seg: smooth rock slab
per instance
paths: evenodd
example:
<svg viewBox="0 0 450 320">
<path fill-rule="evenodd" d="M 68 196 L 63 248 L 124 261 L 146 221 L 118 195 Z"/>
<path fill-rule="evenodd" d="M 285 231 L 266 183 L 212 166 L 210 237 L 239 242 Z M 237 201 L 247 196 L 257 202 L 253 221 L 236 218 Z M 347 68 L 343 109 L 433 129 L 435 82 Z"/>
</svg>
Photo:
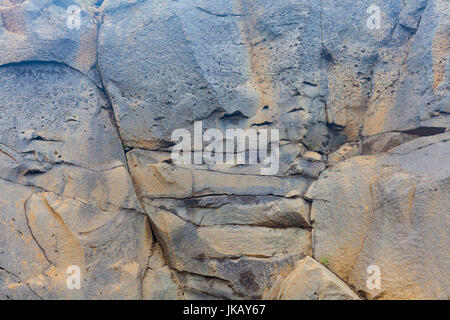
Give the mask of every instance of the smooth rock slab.
<svg viewBox="0 0 450 320">
<path fill-rule="evenodd" d="M 180 217 L 196 225 L 203 226 L 225 225 L 229 224 L 268 227 L 311 227 L 309 220 L 309 204 L 301 198 L 286 199 L 286 198 L 270 196 L 208 196 L 196 198 L 179 200 L 167 199 L 157 199 L 150 201 L 144 199 L 144 202 L 150 206 L 174 212 Z"/>
<path fill-rule="evenodd" d="M 397 299 L 448 299 L 450 286 L 448 280 L 449 239 L 447 227 L 449 223 L 448 209 L 450 196 L 449 132 L 429 137 L 416 139 L 392 149 L 389 153 L 377 156 L 358 157 L 342 162 L 322 173 L 318 181 L 313 184 L 307 194 L 313 200 L 311 217 L 315 222 L 314 245 L 314 257 L 318 260 L 328 256 L 330 269 L 340 277 L 370 298 Z M 381 289 L 369 289 L 366 284 L 368 276 L 367 268 L 372 265 L 378 266 L 381 271 Z"/>
<path fill-rule="evenodd" d="M 292 267 L 294 262 L 304 255 L 312 255 L 310 232 L 299 228 L 272 228 L 234 225 L 212 226 L 199 227 L 182 219 L 171 212 L 146 206 L 146 209 L 150 216 L 154 232 L 164 251 L 170 267 L 176 270 L 196 274 L 208 278 L 212 277 L 224 280 L 230 289 L 226 289 L 227 294 L 219 294 L 214 290 L 200 290 L 205 293 L 218 297 L 228 297 L 233 291 L 233 297 L 241 297 L 254 298 L 261 297 L 272 284 L 274 272 L 284 272 Z M 185 284 L 188 288 L 192 289 L 192 285 Z M 219 285 L 223 288 L 223 282 Z M 240 278 L 235 276 L 240 274 Z"/>
<path fill-rule="evenodd" d="M 278 297 L 279 300 L 359 300 L 358 296 L 340 279 L 325 267 L 310 257 L 305 257 L 305 258 L 296 263 L 296 268 L 284 280 L 280 285 Z"/>
<path fill-rule="evenodd" d="M 25 204 L 27 218 L 35 239 L 39 243 L 52 265 L 50 269 L 52 273 L 51 277 L 55 289 L 54 298 L 66 297 L 72 299 L 76 297 L 98 299 L 106 298 L 127 299 L 135 299 L 140 298 L 141 284 L 152 243 L 152 236 L 148 220 L 145 215 L 123 210 L 111 210 L 106 214 L 99 208 L 92 205 L 86 205 L 76 200 L 57 197 L 53 194 L 45 193 L 40 193 L 29 198 Z M 71 265 L 80 266 L 82 275 L 81 290 L 67 290 L 66 283 L 66 268 Z"/>
<path fill-rule="evenodd" d="M 284 229 L 272 228 L 228 225 L 228 226 L 197 227 L 169 212 L 159 209 L 151 211 L 150 215 L 158 237 L 170 263 L 179 270 L 192 271 L 184 265 L 189 266 L 189 260 L 201 259 L 206 257 L 213 258 L 235 258 L 243 256 L 264 257 L 271 257 L 277 255 L 291 253 L 298 253 L 311 254 L 310 232 L 297 228 L 288 228 Z"/>
</svg>

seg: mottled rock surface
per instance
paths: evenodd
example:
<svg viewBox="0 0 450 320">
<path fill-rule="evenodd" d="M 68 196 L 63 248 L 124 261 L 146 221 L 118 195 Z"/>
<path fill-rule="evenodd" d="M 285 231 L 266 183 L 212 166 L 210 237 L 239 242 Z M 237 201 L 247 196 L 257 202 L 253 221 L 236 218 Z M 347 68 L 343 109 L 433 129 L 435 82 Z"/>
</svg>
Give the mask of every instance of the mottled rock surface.
<svg viewBox="0 0 450 320">
<path fill-rule="evenodd" d="M 0 264 L 2 289 L 0 293 L 3 299 L 34 298 L 52 299 L 73 298 L 114 298 L 133 299 L 141 297 L 141 282 L 152 247 L 152 235 L 147 217 L 143 212 L 135 194 L 120 141 L 106 109 L 106 102 L 95 84 L 80 73 L 60 64 L 41 62 L 5 66 L 0 69 L 0 108 L 1 112 L 0 127 L 0 210 L 1 214 L 0 253 Z M 66 269 L 73 264 L 81 268 L 83 290 L 68 290 L 66 284 Z"/>
<path fill-rule="evenodd" d="M 65 64 L 95 78 L 95 65 L 97 58 L 97 37 L 99 11 L 94 0 L 80 1 L 28 0 L 0 0 L 0 65 L 25 61 L 52 61 Z M 69 6 L 78 6 L 80 14 L 80 28 L 76 28 L 76 21 L 70 18 Z"/>
<path fill-rule="evenodd" d="M 224 0 L 106 0 L 102 1 L 0 0 L 0 299 L 449 299 L 449 149 L 450 100 L 449 96 L 450 4 L 447 0 L 312 1 Z M 183 128 L 193 133 L 195 121 L 202 121 L 203 129 L 279 129 L 279 168 L 274 175 L 261 175 L 262 164 L 175 164 L 171 156 L 173 130 Z M 81 289 L 69 290 L 66 284 L 68 266 L 81 267 Z M 381 271 L 381 288 L 369 289 L 367 267 L 376 265 Z M 368 27 L 369 7 L 374 4 L 380 9 L 380 28 Z M 234 152 L 244 156 L 252 151 L 245 147 Z M 72 19 L 79 13 L 80 26 Z"/>
</svg>

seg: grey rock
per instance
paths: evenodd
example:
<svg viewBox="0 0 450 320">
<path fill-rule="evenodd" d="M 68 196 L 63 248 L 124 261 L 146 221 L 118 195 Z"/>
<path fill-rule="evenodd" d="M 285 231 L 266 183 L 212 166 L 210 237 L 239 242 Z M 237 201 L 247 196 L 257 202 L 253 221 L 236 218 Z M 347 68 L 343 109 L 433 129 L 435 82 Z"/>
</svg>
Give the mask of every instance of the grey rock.
<svg viewBox="0 0 450 320">
<path fill-rule="evenodd" d="M 163 249 L 171 267 L 177 270 L 221 279 L 229 282 L 227 292 L 233 291 L 233 296 L 255 297 L 261 297 L 270 285 L 271 269 L 291 268 L 294 262 L 303 255 L 312 255 L 310 232 L 297 228 L 288 228 L 284 229 L 233 225 L 198 227 L 184 220 L 170 212 L 146 207 L 150 215 L 155 234 Z M 203 292 L 213 295 L 218 295 L 214 288 L 210 292 L 203 288 Z M 241 274 L 241 278 L 237 279 L 235 274 Z M 220 294 L 221 298 L 229 296 Z M 191 290 L 193 285 L 187 285 Z M 261 271 L 256 272 L 255 268 Z"/>
<path fill-rule="evenodd" d="M 265 176 L 258 174 L 237 174 L 211 170 L 204 167 L 193 165 L 177 165 L 169 163 L 170 158 L 166 158 L 167 154 L 153 151 L 135 149 L 127 153 L 128 162 L 131 174 L 136 185 L 137 191 L 140 197 L 151 199 L 158 198 L 185 198 L 212 195 L 245 195 L 258 196 L 263 195 L 286 196 L 290 191 L 295 190 L 301 194 L 305 193 L 311 182 L 310 178 L 299 176 L 290 176 L 283 178 L 276 176 Z"/>
<path fill-rule="evenodd" d="M 52 61 L 65 64 L 95 79 L 95 67 L 97 55 L 97 35 L 99 11 L 94 0 L 84 1 L 64 1 L 42 0 L 31 1 L 25 0 L 14 1 L 2 0 L 0 4 L 1 19 L 0 28 L 0 65 L 29 61 Z M 70 6 L 77 6 L 80 10 L 80 26 L 76 29 L 76 23 L 72 23 L 71 16 L 68 10 Z"/>
<path fill-rule="evenodd" d="M 357 143 L 346 143 L 344 144 L 335 151 L 329 154 L 328 156 L 328 160 L 327 164 L 331 164 L 332 165 L 344 160 L 348 159 L 352 157 L 360 155 L 363 151 L 363 144 L 359 142 L 355 142 Z"/>
<path fill-rule="evenodd" d="M 308 177 L 315 178 L 317 178 L 324 169 L 325 171 L 325 163 L 322 161 L 315 161 L 310 159 L 302 158 L 298 160 L 298 161 L 294 172 L 297 173 L 302 174 Z"/>
<path fill-rule="evenodd" d="M 141 297 L 141 283 L 147 264 L 153 240 L 147 216 L 143 214 L 126 167 L 125 158 L 120 141 L 110 120 L 105 101 L 94 83 L 79 72 L 60 64 L 50 63 L 25 63 L 0 67 L 1 118 L 0 123 L 0 175 L 2 204 L 1 217 L 2 223 L 0 264 L 2 275 L 0 292 L 5 298 L 82 299 L 135 299 Z M 82 276 L 80 290 L 68 290 L 66 269 L 72 265 L 79 266 Z"/>
<path fill-rule="evenodd" d="M 449 80 L 447 71 L 449 67 L 448 57 L 450 45 L 448 39 L 448 24 L 450 12 L 449 1 L 434 0 L 430 1 L 412 1 L 407 3 L 400 13 L 398 25 L 395 29 L 391 39 L 392 44 L 398 46 L 402 38 L 407 40 L 408 45 L 403 47 L 401 55 L 389 58 L 390 52 L 397 49 L 391 49 L 379 52 L 379 56 L 385 65 L 376 69 L 374 77 L 387 80 L 382 86 L 376 86 L 367 112 L 363 131 L 363 135 L 371 135 L 388 131 L 400 130 L 404 131 L 419 128 L 448 128 L 449 120 L 447 111 L 450 104 L 448 96 Z"/>
<path fill-rule="evenodd" d="M 181 299 L 182 295 L 177 285 L 173 279 L 172 273 L 168 266 L 165 266 L 155 270 L 148 270 L 143 279 L 143 300 L 174 300 Z"/>
<path fill-rule="evenodd" d="M 362 153 L 366 155 L 375 154 L 389 151 L 389 150 L 413 139 L 417 137 L 417 136 L 409 134 L 398 132 L 388 132 L 374 135 L 369 137 L 363 141 L 362 146 Z"/>
<path fill-rule="evenodd" d="M 283 229 L 275 228 L 240 226 L 231 225 L 204 227 L 198 227 L 187 222 L 172 213 L 158 209 L 151 213 L 152 222 L 170 263 L 179 270 L 190 271 L 189 261 L 204 257 L 215 258 L 235 258 L 243 256 L 264 257 L 271 257 L 275 255 L 300 252 L 306 254 L 311 254 L 310 232 L 297 228 L 289 228 Z M 175 242 L 174 238 L 180 240 Z"/>
<path fill-rule="evenodd" d="M 110 205 L 120 207 L 139 210 L 140 206 L 137 200 L 130 177 L 127 171 L 123 150 L 118 136 L 106 110 L 107 104 L 95 84 L 80 73 L 62 65 L 53 63 L 26 63 L 18 65 L 0 68 L 1 97 L 0 144 L 4 161 L 0 164 L 0 177 L 23 184 L 37 187 L 62 195 L 87 201 L 91 200 L 106 208 Z"/>
<path fill-rule="evenodd" d="M 105 5 L 105 17 L 99 34 L 99 63 L 106 88 L 110 95 L 122 136 L 126 145 L 154 150 L 167 147 L 173 130 L 177 128 L 190 128 L 195 120 L 203 120 L 206 127 L 233 128 L 267 127 L 281 129 L 281 139 L 293 141 L 304 141 L 321 149 L 329 148 L 331 141 L 327 127 L 324 97 L 325 76 L 321 69 L 321 53 L 320 2 L 298 1 L 287 3 L 276 3 L 264 1 L 249 2 L 209 1 L 189 1 L 180 2 L 148 1 L 138 1 L 128 4 L 117 1 Z M 146 15 L 134 15 L 135 11 L 146 12 Z"/>
<path fill-rule="evenodd" d="M 194 274 L 183 272 L 185 273 L 178 273 L 178 278 L 183 287 L 183 291 L 188 293 L 187 299 L 207 299 L 208 296 L 213 299 L 231 299 L 236 298 L 232 289 L 229 284 L 229 282 L 218 278 L 210 277 L 206 277 Z"/>
<path fill-rule="evenodd" d="M 0 0 L 0 299 L 357 299 L 351 288 L 369 299 L 448 299 L 448 212 L 449 56 L 449 2 L 445 0 L 314 1 L 220 0 L 108 0 L 102 1 Z M 204 129 L 278 129 L 280 133 L 280 162 L 276 175 L 262 176 L 263 163 L 249 165 L 214 163 L 178 166 L 170 157 L 172 131 L 182 127 L 192 132 L 194 121 L 202 121 Z M 67 290 L 66 267 L 79 264 L 83 276 L 81 290 Z M 380 266 L 381 289 L 369 289 L 366 282 L 369 265 Z M 371 4 L 381 9 L 380 29 L 367 26 Z M 71 28 L 68 6 L 78 5 L 81 13 L 81 28 Z M 235 149 L 237 155 L 249 155 L 247 146 Z M 334 274 L 316 261 L 324 261 Z"/>
<path fill-rule="evenodd" d="M 207 196 L 203 197 L 178 200 L 168 199 L 157 199 L 149 201 L 144 199 L 144 203 L 152 207 L 166 210 L 175 213 L 180 217 L 196 225 L 201 226 L 228 225 L 226 224 L 270 227 L 311 227 L 309 220 L 309 204 L 301 198 L 296 198 L 288 199 L 280 197 L 268 196 Z"/>
<path fill-rule="evenodd" d="M 183 298 L 184 294 L 180 287 L 179 282 L 175 274 L 168 266 L 164 257 L 164 254 L 159 244 L 155 243 L 152 254 L 148 262 L 147 269 L 142 281 L 143 299 L 148 300 L 174 300 Z"/>
</svg>

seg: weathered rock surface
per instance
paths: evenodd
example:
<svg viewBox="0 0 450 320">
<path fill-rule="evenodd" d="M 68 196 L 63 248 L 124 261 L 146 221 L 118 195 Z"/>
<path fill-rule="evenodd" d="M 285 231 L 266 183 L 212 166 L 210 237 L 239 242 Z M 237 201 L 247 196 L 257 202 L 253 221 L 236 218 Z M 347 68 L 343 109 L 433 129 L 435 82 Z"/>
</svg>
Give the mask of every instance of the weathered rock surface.
<svg viewBox="0 0 450 320">
<path fill-rule="evenodd" d="M 151 201 L 145 200 L 143 201 L 151 207 L 162 209 L 174 213 L 181 218 L 195 225 L 202 226 L 227 225 L 227 224 L 283 228 L 292 227 L 311 227 L 309 220 L 309 213 L 310 207 L 308 203 L 301 198 L 296 198 L 288 199 L 283 197 L 267 196 L 255 196 L 248 195 L 244 196 L 205 196 L 196 198 L 176 200 L 172 199 L 156 199 Z"/>
<path fill-rule="evenodd" d="M 152 247 L 152 235 L 147 217 L 143 214 L 126 167 L 124 154 L 119 140 L 105 107 L 106 103 L 96 86 L 83 75 L 65 66 L 52 63 L 27 63 L 0 68 L 0 134 L 0 202 L 1 224 L 0 243 L 1 297 L 13 299 L 24 298 L 42 298 L 46 299 L 111 298 L 135 299 L 140 297 L 141 282 Z M 79 266 L 82 275 L 81 290 L 69 290 L 66 285 L 67 276 L 66 271 L 70 265 Z"/>
<path fill-rule="evenodd" d="M 306 257 L 298 262 L 295 269 L 283 281 L 280 285 L 278 296 L 277 299 L 288 300 L 356 300 L 360 298 L 340 279 L 325 267 L 310 257 Z"/>
<path fill-rule="evenodd" d="M 379 59 L 384 63 L 374 70 L 374 78 L 380 81 L 375 81 L 375 86 L 371 91 L 376 93 L 371 97 L 364 124 L 363 135 L 369 135 L 389 131 L 409 131 L 413 133 L 418 127 L 439 132 L 439 129 L 448 127 L 450 102 L 448 93 L 449 87 L 449 74 L 448 76 L 450 44 L 448 28 L 450 19 L 450 2 L 443 0 L 435 0 L 431 1 L 419 0 L 409 2 L 400 13 L 396 28 L 394 28 L 389 45 L 384 52 L 379 52 Z M 406 43 L 401 50 L 397 49 L 401 43 Z"/>
<path fill-rule="evenodd" d="M 397 132 L 387 132 L 385 133 L 377 134 L 369 137 L 363 141 L 362 148 L 362 153 L 366 155 L 380 153 L 388 151 L 393 148 L 401 144 L 409 141 L 413 139 L 419 137 L 415 135 Z"/>
<path fill-rule="evenodd" d="M 97 58 L 98 9 L 95 4 L 99 1 L 64 1 L 42 0 L 35 1 L 25 0 L 1 0 L 0 5 L 0 65 L 29 61 L 51 61 L 63 63 L 69 66 L 95 78 L 95 65 Z M 77 17 L 68 10 L 71 5 L 80 8 L 80 27 L 76 28 L 77 24 L 73 17 Z"/>
<path fill-rule="evenodd" d="M 362 147 L 361 143 L 355 142 L 351 143 L 346 143 L 344 144 L 335 151 L 329 154 L 328 157 L 328 164 L 331 165 L 335 164 L 342 161 L 361 154 L 362 152 Z"/>
<path fill-rule="evenodd" d="M 149 149 L 167 148 L 171 132 L 177 128 L 190 128 L 194 120 L 203 120 L 205 127 L 230 128 L 234 127 L 245 128 L 267 126 L 280 129 L 280 138 L 291 141 L 304 141 L 321 149 L 329 148 L 332 141 L 327 128 L 324 95 L 325 76 L 322 70 L 320 13 L 320 2 L 300 1 L 285 3 L 258 1 L 187 1 L 176 2 L 156 1 L 138 1 L 128 4 L 117 1 L 105 6 L 105 17 L 99 33 L 99 62 L 106 88 L 110 94 L 125 145 Z M 145 12 L 148 14 L 136 16 L 135 12 Z"/>
<path fill-rule="evenodd" d="M 154 249 L 148 263 L 147 269 L 143 279 L 142 286 L 143 294 L 142 298 L 146 300 L 170 300 L 183 299 L 184 293 L 181 289 L 177 279 L 172 270 L 167 265 L 161 247 L 157 244 L 155 244 Z"/>
<path fill-rule="evenodd" d="M 313 200 L 311 216 L 315 222 L 314 245 L 314 258 L 329 257 L 329 268 L 340 277 L 370 298 L 377 297 L 387 299 L 448 299 L 450 285 L 448 281 L 449 266 L 448 261 L 450 255 L 448 232 L 449 218 L 448 214 L 450 185 L 449 156 L 450 144 L 449 133 L 417 139 L 394 148 L 384 155 L 357 157 L 343 162 L 324 172 L 312 186 L 307 195 Z M 381 289 L 369 290 L 366 285 L 367 268 L 373 264 L 381 269 Z"/>
<path fill-rule="evenodd" d="M 170 267 L 179 271 L 181 284 L 188 298 L 260 298 L 272 285 L 272 269 L 279 273 L 292 268 L 294 262 L 304 255 L 312 255 L 312 248 L 309 218 L 309 204 L 298 196 L 305 192 L 310 183 L 308 178 L 301 176 L 295 176 L 284 178 L 277 176 L 263 176 L 255 174 L 245 174 L 245 170 L 240 167 L 239 174 L 225 168 L 213 170 L 204 166 L 186 165 L 180 166 L 171 164 L 167 153 L 135 149 L 127 153 L 129 168 L 136 186 L 136 190 L 145 210 L 149 214 L 155 234 L 164 251 Z M 293 191 L 298 192 L 297 196 L 286 198 Z M 241 278 L 236 281 L 236 274 L 242 274 Z"/>
<path fill-rule="evenodd" d="M 127 168 L 121 143 L 106 111 L 106 102 L 95 85 L 82 75 L 62 65 L 50 63 L 27 63 L 13 66 L 7 66 L 0 69 L 1 97 L 0 142 L 2 147 L 0 173 L 2 178 L 51 191 L 63 196 L 95 201 L 102 207 L 113 206 L 135 210 L 140 209 Z"/>
<path fill-rule="evenodd" d="M 369 299 L 448 299 L 449 249 L 448 223 L 449 191 L 449 31 L 450 3 L 446 0 L 379 0 L 380 28 L 368 28 L 370 0 L 311 1 L 221 0 L 108 0 L 102 1 L 0 0 L 0 299 L 358 299 L 352 290 Z M 176 128 L 193 131 L 194 121 L 202 121 L 203 129 L 279 129 L 279 170 L 273 175 L 261 175 L 262 163 L 252 165 L 212 163 L 178 165 L 171 159 L 171 135 Z M 67 290 L 67 266 L 79 265 L 82 275 L 82 290 Z M 367 266 L 376 265 L 381 269 L 381 289 L 370 290 L 367 285 Z M 67 7 L 79 6 L 81 19 L 79 28 L 75 26 Z M 252 150 L 237 147 L 236 154 L 244 157 Z"/>
<path fill-rule="evenodd" d="M 135 149 L 127 153 L 128 163 L 139 194 L 147 198 L 184 198 L 211 195 L 230 195 L 255 196 L 270 195 L 283 197 L 293 190 L 297 191 L 301 194 L 305 193 L 312 179 L 298 175 L 290 176 L 283 178 L 276 176 L 265 176 L 258 174 L 251 174 L 227 172 L 227 170 L 210 170 L 206 167 L 193 165 L 175 165 L 167 163 L 170 159 L 170 154 Z M 241 168 L 240 171 L 246 170 Z"/>
</svg>

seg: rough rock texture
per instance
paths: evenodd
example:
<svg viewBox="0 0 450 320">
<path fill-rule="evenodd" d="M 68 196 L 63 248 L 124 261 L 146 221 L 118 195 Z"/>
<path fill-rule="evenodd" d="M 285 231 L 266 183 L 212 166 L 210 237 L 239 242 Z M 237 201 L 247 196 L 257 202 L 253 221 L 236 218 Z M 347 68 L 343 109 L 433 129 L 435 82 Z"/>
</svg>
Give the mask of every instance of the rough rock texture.
<svg viewBox="0 0 450 320">
<path fill-rule="evenodd" d="M 105 109 L 106 103 L 101 93 L 93 83 L 78 72 L 59 64 L 44 63 L 27 63 L 6 66 L 0 69 L 0 99 L 1 103 L 0 136 L 0 210 L 1 214 L 0 253 L 0 264 L 2 289 L 0 293 L 2 298 L 41 298 L 45 299 L 66 298 L 124 298 L 132 299 L 141 297 L 141 282 L 152 247 L 152 235 L 147 217 L 143 213 L 134 191 L 133 185 L 127 170 L 124 153 L 116 132 Z M 66 286 L 66 268 L 74 264 L 81 268 L 83 290 L 68 290 Z"/>
<path fill-rule="evenodd" d="M 298 262 L 293 272 L 286 277 L 280 285 L 278 296 L 277 299 L 290 300 L 356 300 L 360 298 L 351 290 L 350 290 L 344 282 L 322 265 L 310 257 L 306 257 Z"/>
<path fill-rule="evenodd" d="M 371 299 L 449 299 L 449 149 L 450 100 L 449 95 L 450 3 L 446 0 L 378 0 L 381 17 L 380 30 L 366 27 L 372 0 L 299 0 L 279 1 L 257 0 L 106 0 L 102 1 L 0 0 L 0 299 L 356 299 L 360 297 Z M 280 129 L 280 164 L 275 175 L 261 175 L 262 164 L 175 164 L 171 158 L 171 133 L 180 127 L 193 131 L 194 121 L 202 121 L 203 129 Z M 79 265 L 82 276 L 80 291 L 66 288 L 67 266 Z M 369 289 L 366 282 L 370 264 L 381 269 L 381 289 Z M 80 28 L 69 27 L 67 8 L 72 5 L 80 6 Z"/>
<path fill-rule="evenodd" d="M 386 155 L 359 157 L 340 163 L 320 176 L 319 180 L 313 184 L 307 196 L 314 199 L 311 213 L 315 220 L 314 251 L 315 258 L 329 257 L 329 268 L 358 290 L 371 297 L 377 296 L 388 299 L 437 299 L 448 299 L 450 283 L 448 277 L 450 270 L 448 263 L 450 254 L 448 232 L 449 221 L 448 210 L 450 203 L 450 167 L 443 159 L 449 159 L 450 151 L 450 133 L 416 139 L 391 150 Z M 367 267 L 371 265 L 377 265 L 382 271 L 382 286 L 380 290 L 370 290 L 366 288 Z"/>
<path fill-rule="evenodd" d="M 88 75 L 96 76 L 94 72 L 97 55 L 98 10 L 95 5 L 98 1 L 91 0 L 83 1 L 21 0 L 0 0 L 0 65 L 25 61 L 53 61 L 63 63 Z M 81 28 L 68 28 L 68 16 L 67 11 L 70 5 L 77 5 L 80 9 L 80 18 Z"/>
</svg>

